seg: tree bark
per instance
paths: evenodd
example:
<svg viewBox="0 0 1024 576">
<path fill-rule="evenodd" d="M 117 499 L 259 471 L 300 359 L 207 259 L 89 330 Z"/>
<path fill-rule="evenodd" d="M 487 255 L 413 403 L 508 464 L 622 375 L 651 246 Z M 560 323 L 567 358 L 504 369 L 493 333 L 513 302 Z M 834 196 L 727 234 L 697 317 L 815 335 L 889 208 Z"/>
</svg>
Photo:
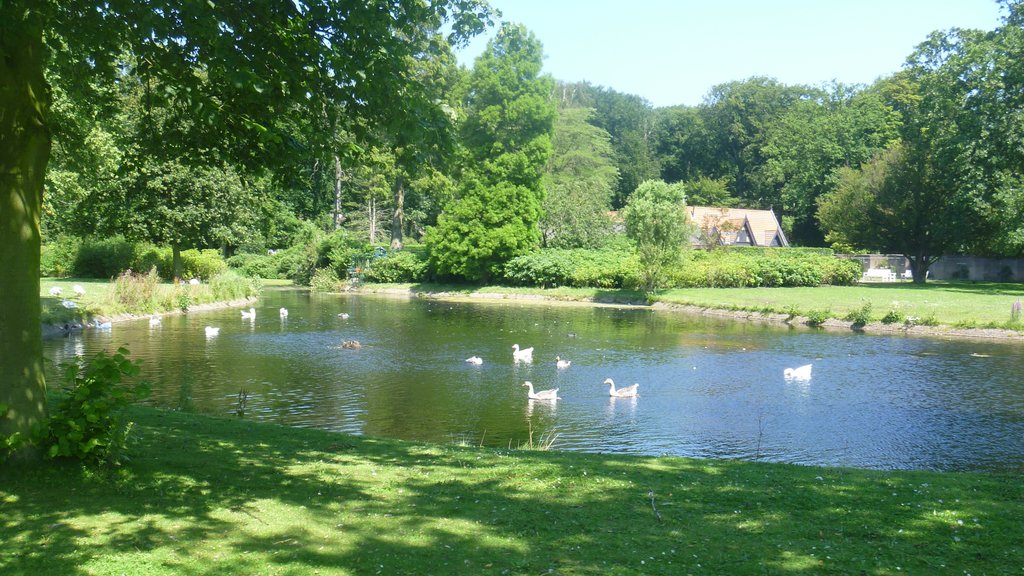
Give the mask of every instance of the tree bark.
<svg viewBox="0 0 1024 576">
<path fill-rule="evenodd" d="M 335 154 L 333 159 L 334 161 L 334 206 L 333 215 L 334 229 L 339 230 L 345 219 L 341 207 L 343 172 L 339 155 Z"/>
<path fill-rule="evenodd" d="M 0 276 L 0 384 L 0 405 L 6 406 L 6 412 L 0 412 L 0 435 L 29 434 L 33 426 L 46 420 L 46 390 L 43 372 L 40 295 L 40 220 L 45 172 L 50 153 L 51 143 L 47 122 L 49 113 L 50 93 L 43 74 L 44 64 L 41 21 L 38 11 L 15 1 L 0 22 L 0 260 L 4 268 Z"/>
<path fill-rule="evenodd" d="M 392 250 L 401 250 L 403 246 L 404 208 L 404 179 L 400 174 L 396 179 L 393 189 L 394 211 L 391 224 L 391 241 L 390 246 Z"/>
<path fill-rule="evenodd" d="M 172 243 L 172 274 L 175 283 L 179 283 L 182 279 L 183 267 L 182 263 L 180 245 L 177 243 Z"/>
</svg>

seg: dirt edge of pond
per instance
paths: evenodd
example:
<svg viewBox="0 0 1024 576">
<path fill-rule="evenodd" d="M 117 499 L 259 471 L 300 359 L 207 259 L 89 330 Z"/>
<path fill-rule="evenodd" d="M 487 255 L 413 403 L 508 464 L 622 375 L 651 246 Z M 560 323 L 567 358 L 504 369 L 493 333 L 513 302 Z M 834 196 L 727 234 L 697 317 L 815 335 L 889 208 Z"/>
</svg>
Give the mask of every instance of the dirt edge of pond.
<svg viewBox="0 0 1024 576">
<path fill-rule="evenodd" d="M 566 297 L 557 297 L 535 294 L 522 294 L 491 292 L 431 292 L 402 288 L 377 289 L 362 287 L 348 291 L 354 293 L 373 294 L 454 301 L 476 302 L 485 301 L 525 301 L 551 304 L 580 305 L 640 308 L 698 316 L 720 318 L 787 326 L 795 329 L 855 332 L 880 335 L 900 335 L 971 340 L 995 340 L 1024 342 L 1024 333 L 1012 330 L 988 328 L 962 328 L 940 325 L 936 326 L 893 324 L 874 322 L 863 325 L 856 325 L 852 322 L 831 318 L 817 326 L 811 325 L 809 318 L 778 313 L 768 313 L 659 302 L 651 304 L 641 301 L 607 301 Z"/>
</svg>

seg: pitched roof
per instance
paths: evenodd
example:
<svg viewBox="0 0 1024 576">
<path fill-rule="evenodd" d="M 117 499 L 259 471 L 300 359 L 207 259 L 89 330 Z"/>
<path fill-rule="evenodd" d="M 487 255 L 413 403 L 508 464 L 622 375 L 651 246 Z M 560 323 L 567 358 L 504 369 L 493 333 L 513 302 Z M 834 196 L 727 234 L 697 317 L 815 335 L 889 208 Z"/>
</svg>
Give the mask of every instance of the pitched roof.
<svg viewBox="0 0 1024 576">
<path fill-rule="evenodd" d="M 688 206 L 687 211 L 692 221 L 698 225 L 707 222 L 714 223 L 714 227 L 721 233 L 723 244 L 735 244 L 742 236 L 741 232 L 746 230 L 749 237 L 749 244 L 756 246 L 785 246 L 789 245 L 779 222 L 772 210 L 762 210 L 731 208 Z"/>
</svg>

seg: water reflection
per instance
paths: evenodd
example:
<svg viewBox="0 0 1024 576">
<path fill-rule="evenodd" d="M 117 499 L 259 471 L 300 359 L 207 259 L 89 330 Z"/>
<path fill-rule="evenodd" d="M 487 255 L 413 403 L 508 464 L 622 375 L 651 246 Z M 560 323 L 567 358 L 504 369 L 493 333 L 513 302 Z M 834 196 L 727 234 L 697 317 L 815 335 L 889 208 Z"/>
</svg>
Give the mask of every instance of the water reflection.
<svg viewBox="0 0 1024 576">
<path fill-rule="evenodd" d="M 1019 469 L 1024 461 L 1024 383 L 1016 376 L 1024 371 L 1019 345 L 808 332 L 633 309 L 531 305 L 519 302 L 472 304 L 343 295 L 313 295 L 300 290 L 269 291 L 256 307 L 256 318 L 242 320 L 238 309 L 165 316 L 157 328 L 144 319 L 45 342 L 46 355 L 56 362 L 126 343 L 153 383 L 152 404 L 227 416 L 243 411 L 246 418 L 356 433 L 447 443 L 455 439 L 501 447 L 555 437 L 554 449 L 754 459 L 881 468 Z M 640 382 L 640 398 L 613 398 L 603 382 L 609 376 L 622 383 Z M 539 389 L 559 388 L 560 401 L 528 401 L 522 383 L 529 380 Z M 813 363 L 813 378 L 806 381 L 785 380 L 783 369 Z M 533 363 L 513 362 L 513 343 L 535 348 Z M 555 356 L 573 359 L 570 368 L 557 369 Z M 359 349 L 342 348 L 343 341 L 360 341 Z M 473 355 L 485 359 L 479 366 L 464 362 Z M 217 336 L 207 337 L 206 326 L 220 330 Z"/>
</svg>

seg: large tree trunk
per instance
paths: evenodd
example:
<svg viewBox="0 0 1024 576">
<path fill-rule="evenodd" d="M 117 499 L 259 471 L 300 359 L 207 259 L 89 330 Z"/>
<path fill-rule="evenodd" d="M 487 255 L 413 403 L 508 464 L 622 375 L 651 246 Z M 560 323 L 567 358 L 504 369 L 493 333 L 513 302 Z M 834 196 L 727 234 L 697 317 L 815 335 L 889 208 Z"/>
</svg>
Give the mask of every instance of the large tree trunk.
<svg viewBox="0 0 1024 576">
<path fill-rule="evenodd" d="M 391 224 L 391 241 L 390 246 L 392 250 L 400 250 L 403 246 L 404 210 L 404 179 L 400 174 L 396 179 L 393 189 L 394 211 Z"/>
<path fill-rule="evenodd" d="M 181 257 L 181 251 L 179 243 L 172 243 L 172 273 L 175 284 L 179 283 L 182 279 L 183 269 L 183 265 Z"/>
<path fill-rule="evenodd" d="M 927 277 L 927 273 L 931 265 L 938 260 L 938 257 L 933 257 L 919 252 L 913 255 L 904 255 L 909 261 L 914 284 L 925 284 Z"/>
<path fill-rule="evenodd" d="M 46 392 L 42 362 L 40 291 L 40 220 L 45 172 L 50 152 L 50 139 L 47 124 L 50 96 L 43 74 L 42 27 L 37 11 L 14 1 L 14 7 L 4 8 L 5 16 L 0 21 L 0 261 L 3 267 L 0 277 L 0 404 L 6 407 L 6 411 L 0 411 L 0 436 L 20 432 L 27 435 L 35 424 L 42 423 L 46 417 Z"/>
<path fill-rule="evenodd" d="M 340 158 L 336 153 L 334 156 L 334 209 L 333 214 L 334 230 L 340 229 L 345 218 L 341 208 L 343 172 Z"/>
</svg>

